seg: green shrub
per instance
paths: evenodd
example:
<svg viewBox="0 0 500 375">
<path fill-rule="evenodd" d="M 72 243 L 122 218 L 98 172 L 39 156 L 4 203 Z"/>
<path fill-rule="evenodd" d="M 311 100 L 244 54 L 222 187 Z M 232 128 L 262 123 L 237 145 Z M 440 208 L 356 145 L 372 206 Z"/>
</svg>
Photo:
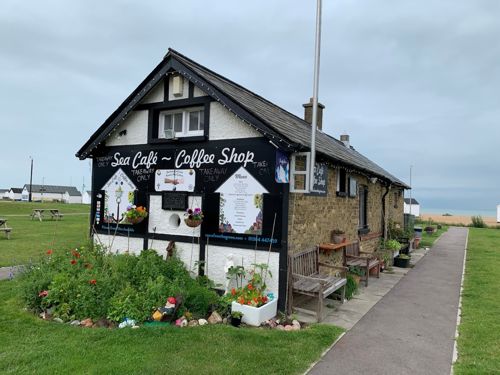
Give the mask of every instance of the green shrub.
<svg viewBox="0 0 500 375">
<path fill-rule="evenodd" d="M 472 223 L 471 226 L 477 228 L 486 228 L 487 226 L 486 224 L 480 215 L 478 216 L 472 216 L 471 219 Z"/>
<path fill-rule="evenodd" d="M 347 276 L 346 291 L 345 293 L 348 300 L 352 298 L 357 291 L 358 289 L 358 285 L 352 276 L 348 274 Z"/>
</svg>

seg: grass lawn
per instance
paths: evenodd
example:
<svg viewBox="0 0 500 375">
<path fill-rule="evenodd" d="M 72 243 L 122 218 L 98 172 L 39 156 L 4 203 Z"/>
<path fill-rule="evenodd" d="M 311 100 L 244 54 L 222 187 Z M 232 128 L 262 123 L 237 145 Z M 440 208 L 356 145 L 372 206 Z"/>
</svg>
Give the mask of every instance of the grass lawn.
<svg viewBox="0 0 500 375">
<path fill-rule="evenodd" d="M 471 228 L 469 232 L 464 289 L 462 297 L 462 314 L 459 329 L 458 347 L 459 355 L 458 360 L 454 367 L 455 374 L 500 374 L 500 283 L 500 230 Z"/>
<path fill-rule="evenodd" d="M 257 329 L 241 329 L 221 325 L 179 329 L 174 327 L 127 329 L 86 329 L 53 322 L 46 322 L 25 311 L 17 295 L 17 281 L 1 281 L 0 289 L 0 374 L 21 374 L 25 373 L 48 374 L 84 373 L 107 374 L 292 374 L 303 373 L 342 332 L 337 326 L 315 325 L 297 332 Z"/>
<path fill-rule="evenodd" d="M 86 241 L 88 235 L 89 219 L 89 205 L 52 203 L 35 203 L 0 201 L 0 217 L 7 219 L 7 226 L 12 228 L 11 239 L 8 241 L 4 233 L 0 233 L 0 267 L 26 263 L 31 259 L 36 259 L 50 248 L 56 251 L 78 246 Z M 65 217 L 59 221 L 48 219 L 41 222 L 37 220 L 31 220 L 30 216 L 33 208 L 57 208 Z"/>
</svg>

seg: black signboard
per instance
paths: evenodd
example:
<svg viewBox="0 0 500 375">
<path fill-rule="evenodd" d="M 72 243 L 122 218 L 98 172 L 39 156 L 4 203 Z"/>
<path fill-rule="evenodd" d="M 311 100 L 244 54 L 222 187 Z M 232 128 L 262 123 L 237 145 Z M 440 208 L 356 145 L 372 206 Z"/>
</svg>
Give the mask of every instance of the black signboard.
<svg viewBox="0 0 500 375">
<path fill-rule="evenodd" d="M 188 194 L 183 192 L 162 192 L 162 209 L 167 210 L 186 210 L 188 207 Z"/>
<path fill-rule="evenodd" d="M 309 194 L 314 195 L 325 196 L 327 195 L 328 175 L 328 168 L 327 164 L 323 163 L 316 163 L 314 171 L 314 180 L 312 186 L 312 192 Z"/>
</svg>

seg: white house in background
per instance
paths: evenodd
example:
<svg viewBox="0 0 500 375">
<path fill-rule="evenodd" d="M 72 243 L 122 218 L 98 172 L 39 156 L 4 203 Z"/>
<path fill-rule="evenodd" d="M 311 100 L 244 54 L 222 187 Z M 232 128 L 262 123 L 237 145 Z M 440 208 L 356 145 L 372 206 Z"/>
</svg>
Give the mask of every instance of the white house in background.
<svg viewBox="0 0 500 375">
<path fill-rule="evenodd" d="M 9 189 L 0 189 L 0 200 L 5 199 L 7 199 L 7 195 L 9 191 Z"/>
<path fill-rule="evenodd" d="M 21 200 L 22 190 L 24 189 L 20 188 L 10 188 L 8 192 L 6 193 L 5 193 L 4 197 L 7 199 L 15 201 Z"/>
<path fill-rule="evenodd" d="M 73 204 L 74 203 L 82 203 L 82 194 L 78 191 L 76 187 L 72 186 L 41 185 L 32 185 L 32 201 L 56 201 Z M 29 201 L 29 192 L 30 184 L 25 184 L 22 190 L 22 201 Z"/>
<path fill-rule="evenodd" d="M 85 204 L 91 204 L 91 198 L 92 192 L 90 191 L 84 191 L 82 195 L 82 203 Z"/>
<path fill-rule="evenodd" d="M 406 214 L 410 214 L 410 213 L 415 216 L 420 216 L 420 205 L 416 199 L 414 198 L 404 198 L 404 213 Z"/>
<path fill-rule="evenodd" d="M 500 223 L 500 205 L 497 205 L 497 223 Z"/>
</svg>

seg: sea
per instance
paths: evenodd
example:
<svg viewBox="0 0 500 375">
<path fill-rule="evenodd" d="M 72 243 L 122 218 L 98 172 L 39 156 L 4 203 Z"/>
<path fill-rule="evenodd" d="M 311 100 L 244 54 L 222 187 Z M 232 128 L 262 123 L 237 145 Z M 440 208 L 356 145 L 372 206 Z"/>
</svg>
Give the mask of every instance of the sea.
<svg viewBox="0 0 500 375">
<path fill-rule="evenodd" d="M 429 208 L 425 207 L 425 208 L 421 207 L 421 214 L 437 214 L 442 215 L 446 213 L 456 216 L 473 216 L 492 217 L 496 218 L 497 213 L 496 211 L 496 207 L 492 209 L 461 209 L 439 208 Z"/>
</svg>

